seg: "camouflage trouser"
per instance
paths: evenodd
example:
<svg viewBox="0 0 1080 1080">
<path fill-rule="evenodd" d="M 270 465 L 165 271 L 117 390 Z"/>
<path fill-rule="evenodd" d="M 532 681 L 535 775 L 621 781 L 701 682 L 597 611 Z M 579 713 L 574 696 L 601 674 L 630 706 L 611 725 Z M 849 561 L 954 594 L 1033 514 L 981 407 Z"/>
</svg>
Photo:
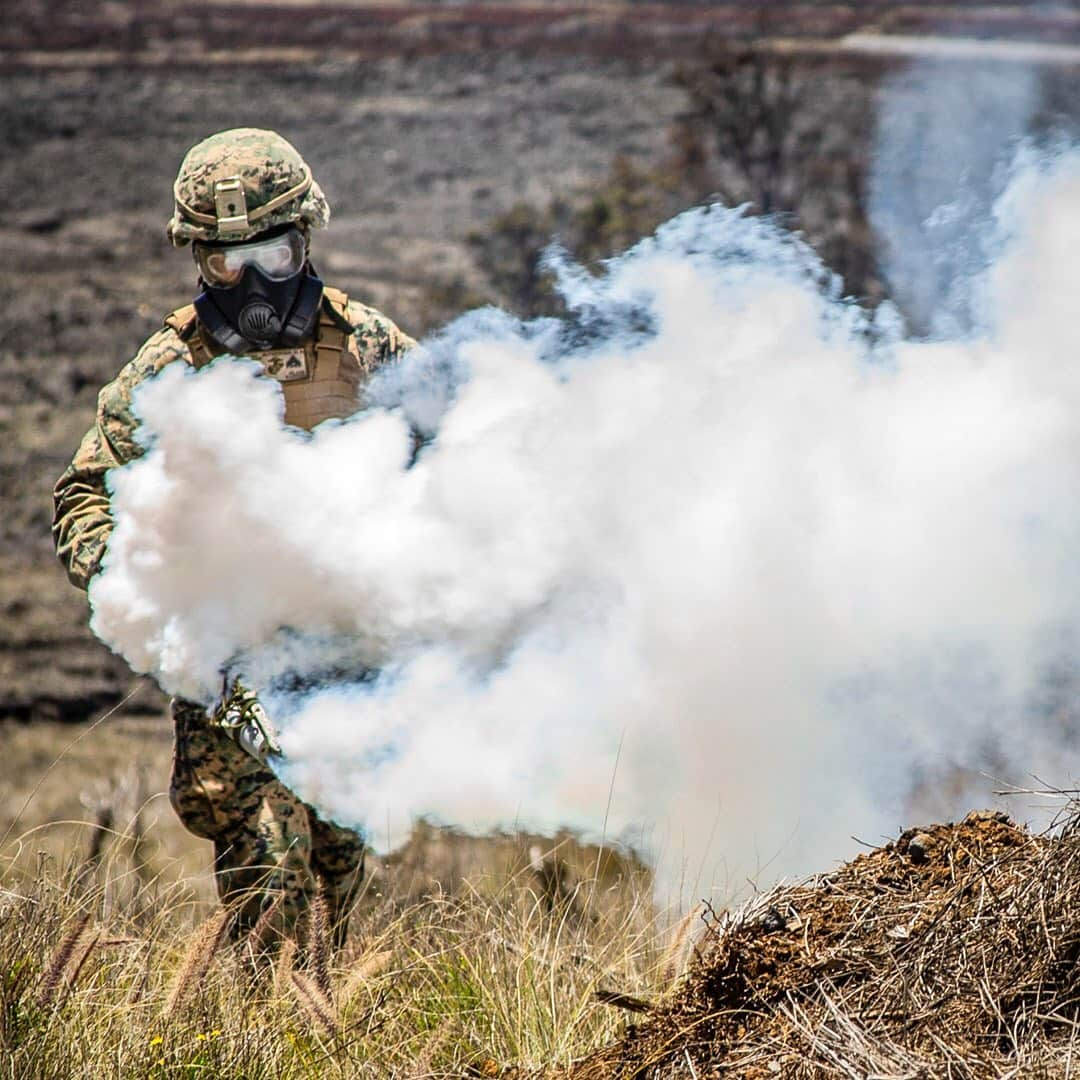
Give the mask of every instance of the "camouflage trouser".
<svg viewBox="0 0 1080 1080">
<path fill-rule="evenodd" d="M 204 708 L 176 698 L 171 704 L 175 730 L 175 749 L 170 792 L 171 803 L 188 831 L 214 842 L 216 885 L 222 901 L 235 906 L 237 935 L 251 928 L 265 909 L 280 895 L 281 899 L 275 920 L 281 933 L 293 933 L 306 911 L 317 878 L 321 878 L 338 945 L 344 940 L 348 916 L 364 873 L 364 844 L 359 834 L 325 821 L 282 784 L 270 770 L 236 744 L 223 730 L 211 724 Z"/>
</svg>

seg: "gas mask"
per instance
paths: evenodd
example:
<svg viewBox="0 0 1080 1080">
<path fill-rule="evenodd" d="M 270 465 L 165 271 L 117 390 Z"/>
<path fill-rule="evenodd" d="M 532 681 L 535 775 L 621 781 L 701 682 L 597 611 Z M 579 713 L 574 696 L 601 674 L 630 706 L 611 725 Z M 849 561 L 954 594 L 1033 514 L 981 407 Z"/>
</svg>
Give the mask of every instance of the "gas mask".
<svg viewBox="0 0 1080 1080">
<path fill-rule="evenodd" d="M 204 290 L 195 301 L 195 309 L 201 323 L 220 346 L 239 355 L 272 348 L 296 346 L 308 336 L 317 319 L 324 285 L 306 263 L 305 240 L 297 228 L 289 227 L 275 235 L 242 244 L 195 244 L 195 256 Z"/>
</svg>

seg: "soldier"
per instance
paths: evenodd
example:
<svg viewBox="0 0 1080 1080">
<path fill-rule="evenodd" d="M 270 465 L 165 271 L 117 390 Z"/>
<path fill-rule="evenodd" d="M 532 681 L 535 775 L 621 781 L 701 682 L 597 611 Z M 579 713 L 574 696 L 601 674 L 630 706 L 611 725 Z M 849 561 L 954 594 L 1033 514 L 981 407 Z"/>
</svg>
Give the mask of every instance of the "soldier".
<svg viewBox="0 0 1080 1080">
<path fill-rule="evenodd" d="M 55 489 L 54 539 L 72 582 L 84 590 L 100 566 L 113 524 L 105 474 L 141 454 L 131 404 L 134 388 L 172 362 L 201 368 L 222 353 L 258 360 L 283 389 L 286 422 L 309 430 L 325 419 L 348 416 L 359 407 L 362 384 L 377 368 L 400 357 L 414 342 L 381 313 L 323 285 L 309 261 L 310 231 L 328 224 L 329 206 L 305 162 L 291 144 L 271 130 L 237 129 L 216 133 L 192 148 L 184 158 L 174 187 L 175 209 L 167 231 L 174 246 L 192 245 L 201 289 L 194 302 L 173 312 L 99 396 L 96 420 Z M 325 820 L 288 790 L 264 763 L 258 739 L 248 740 L 250 708 L 221 708 L 212 716 L 196 703 L 177 699 L 171 703 L 176 748 L 169 797 L 187 830 L 214 843 L 216 881 L 220 898 L 236 907 L 235 934 L 243 934 L 272 905 L 279 928 L 290 933 L 306 909 L 317 879 L 321 879 L 339 944 L 363 874 L 364 848 L 360 835 Z"/>
</svg>

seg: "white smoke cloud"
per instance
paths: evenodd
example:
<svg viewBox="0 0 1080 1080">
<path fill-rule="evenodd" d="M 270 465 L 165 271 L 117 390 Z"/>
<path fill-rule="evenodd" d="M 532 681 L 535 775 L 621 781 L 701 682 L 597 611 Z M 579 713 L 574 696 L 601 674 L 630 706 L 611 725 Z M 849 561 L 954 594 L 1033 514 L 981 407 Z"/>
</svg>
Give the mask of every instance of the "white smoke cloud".
<svg viewBox="0 0 1080 1080">
<path fill-rule="evenodd" d="M 564 271 L 573 319 L 524 325 L 489 311 L 465 317 L 376 384 L 371 409 L 308 435 L 283 426 L 279 388 L 248 362 L 221 360 L 199 372 L 172 364 L 137 395 L 147 455 L 111 475 L 116 529 L 91 597 L 98 636 L 172 692 L 211 702 L 228 667 L 259 689 L 282 732 L 285 780 L 332 817 L 365 828 L 376 848 L 394 847 L 419 814 L 475 831 L 514 825 L 545 831 L 565 825 L 651 845 L 672 881 L 685 869 L 696 888 L 817 869 L 850 852 L 852 833 L 872 839 L 899 826 L 917 786 L 937 776 L 977 777 L 941 796 L 947 809 L 988 794 L 979 770 L 1068 778 L 1067 735 L 1037 700 L 1080 620 L 1080 324 L 1073 311 L 1080 266 L 1080 153 L 1019 174 L 1000 206 L 1005 248 L 981 284 L 995 321 L 962 343 L 878 341 L 802 244 L 720 207 L 684 214 L 594 278 Z M 411 424 L 429 435 L 414 463 Z"/>
<path fill-rule="evenodd" d="M 969 331 L 979 315 L 971 309 L 978 301 L 977 284 L 996 248 L 991 219 L 993 208 L 1009 179 L 1009 167 L 1018 145 L 1027 136 L 1040 102 L 1040 82 L 1035 68 L 1022 64 L 941 62 L 927 59 L 885 77 L 879 91 L 878 124 L 868 183 L 868 215 L 880 243 L 880 259 L 888 275 L 891 295 L 900 303 L 918 333 L 953 338 Z"/>
</svg>

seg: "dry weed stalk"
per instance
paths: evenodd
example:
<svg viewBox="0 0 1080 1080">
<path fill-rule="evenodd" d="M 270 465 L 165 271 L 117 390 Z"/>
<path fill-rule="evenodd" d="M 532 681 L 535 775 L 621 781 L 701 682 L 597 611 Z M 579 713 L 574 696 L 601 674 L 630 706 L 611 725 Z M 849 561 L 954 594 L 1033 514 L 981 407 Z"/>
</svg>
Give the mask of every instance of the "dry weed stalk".
<svg viewBox="0 0 1080 1080">
<path fill-rule="evenodd" d="M 327 1000 L 331 1000 L 332 990 L 330 970 L 331 938 L 330 915 L 323 882 L 320 877 L 310 906 L 307 937 L 307 958 L 313 980 L 320 992 Z"/>
<path fill-rule="evenodd" d="M 55 1002 L 55 1007 L 60 1008 L 74 989 L 84 966 L 91 954 L 100 943 L 101 931 L 97 929 L 80 943 L 73 954 L 65 977 L 61 982 Z"/>
<path fill-rule="evenodd" d="M 222 907 L 206 919 L 197 930 L 188 949 L 170 990 L 164 1011 L 166 1018 L 172 1018 L 188 996 L 191 990 L 202 984 L 213 960 L 220 948 L 234 914 L 227 908 Z"/>
<path fill-rule="evenodd" d="M 702 909 L 698 904 L 689 909 L 672 931 L 669 941 L 661 959 L 660 967 L 662 987 L 670 989 L 685 969 L 686 946 L 693 927 L 702 914 Z"/>
<path fill-rule="evenodd" d="M 391 963 L 394 955 L 393 950 L 382 950 L 371 953 L 358 962 L 351 971 L 340 993 L 341 1000 L 347 1002 L 358 992 L 381 974 L 387 970 Z"/>
<path fill-rule="evenodd" d="M 293 969 L 289 977 L 295 998 L 314 1025 L 322 1030 L 332 1040 L 337 1039 L 340 1029 L 340 1021 L 332 1002 L 321 990 L 314 980 Z"/>
<path fill-rule="evenodd" d="M 114 808 L 110 805 L 103 805 L 96 810 L 94 824 L 88 849 L 84 861 L 86 866 L 89 870 L 100 861 L 106 845 L 114 830 Z"/>
<path fill-rule="evenodd" d="M 258 964 L 267 956 L 280 938 L 280 931 L 278 916 L 284 901 L 284 894 L 278 890 L 273 896 L 269 904 L 265 906 L 245 940 L 245 946 L 248 956 L 254 964 Z"/>
<path fill-rule="evenodd" d="M 39 1009 L 46 1010 L 52 1005 L 69 969 L 74 954 L 88 926 L 91 916 L 88 911 L 80 915 L 74 924 L 58 943 L 40 980 L 36 1002 Z"/>
<path fill-rule="evenodd" d="M 292 938 L 285 938 L 281 945 L 274 966 L 274 996 L 279 1000 L 285 997 L 291 984 L 291 976 L 295 966 L 297 949 L 295 942 Z"/>
</svg>

